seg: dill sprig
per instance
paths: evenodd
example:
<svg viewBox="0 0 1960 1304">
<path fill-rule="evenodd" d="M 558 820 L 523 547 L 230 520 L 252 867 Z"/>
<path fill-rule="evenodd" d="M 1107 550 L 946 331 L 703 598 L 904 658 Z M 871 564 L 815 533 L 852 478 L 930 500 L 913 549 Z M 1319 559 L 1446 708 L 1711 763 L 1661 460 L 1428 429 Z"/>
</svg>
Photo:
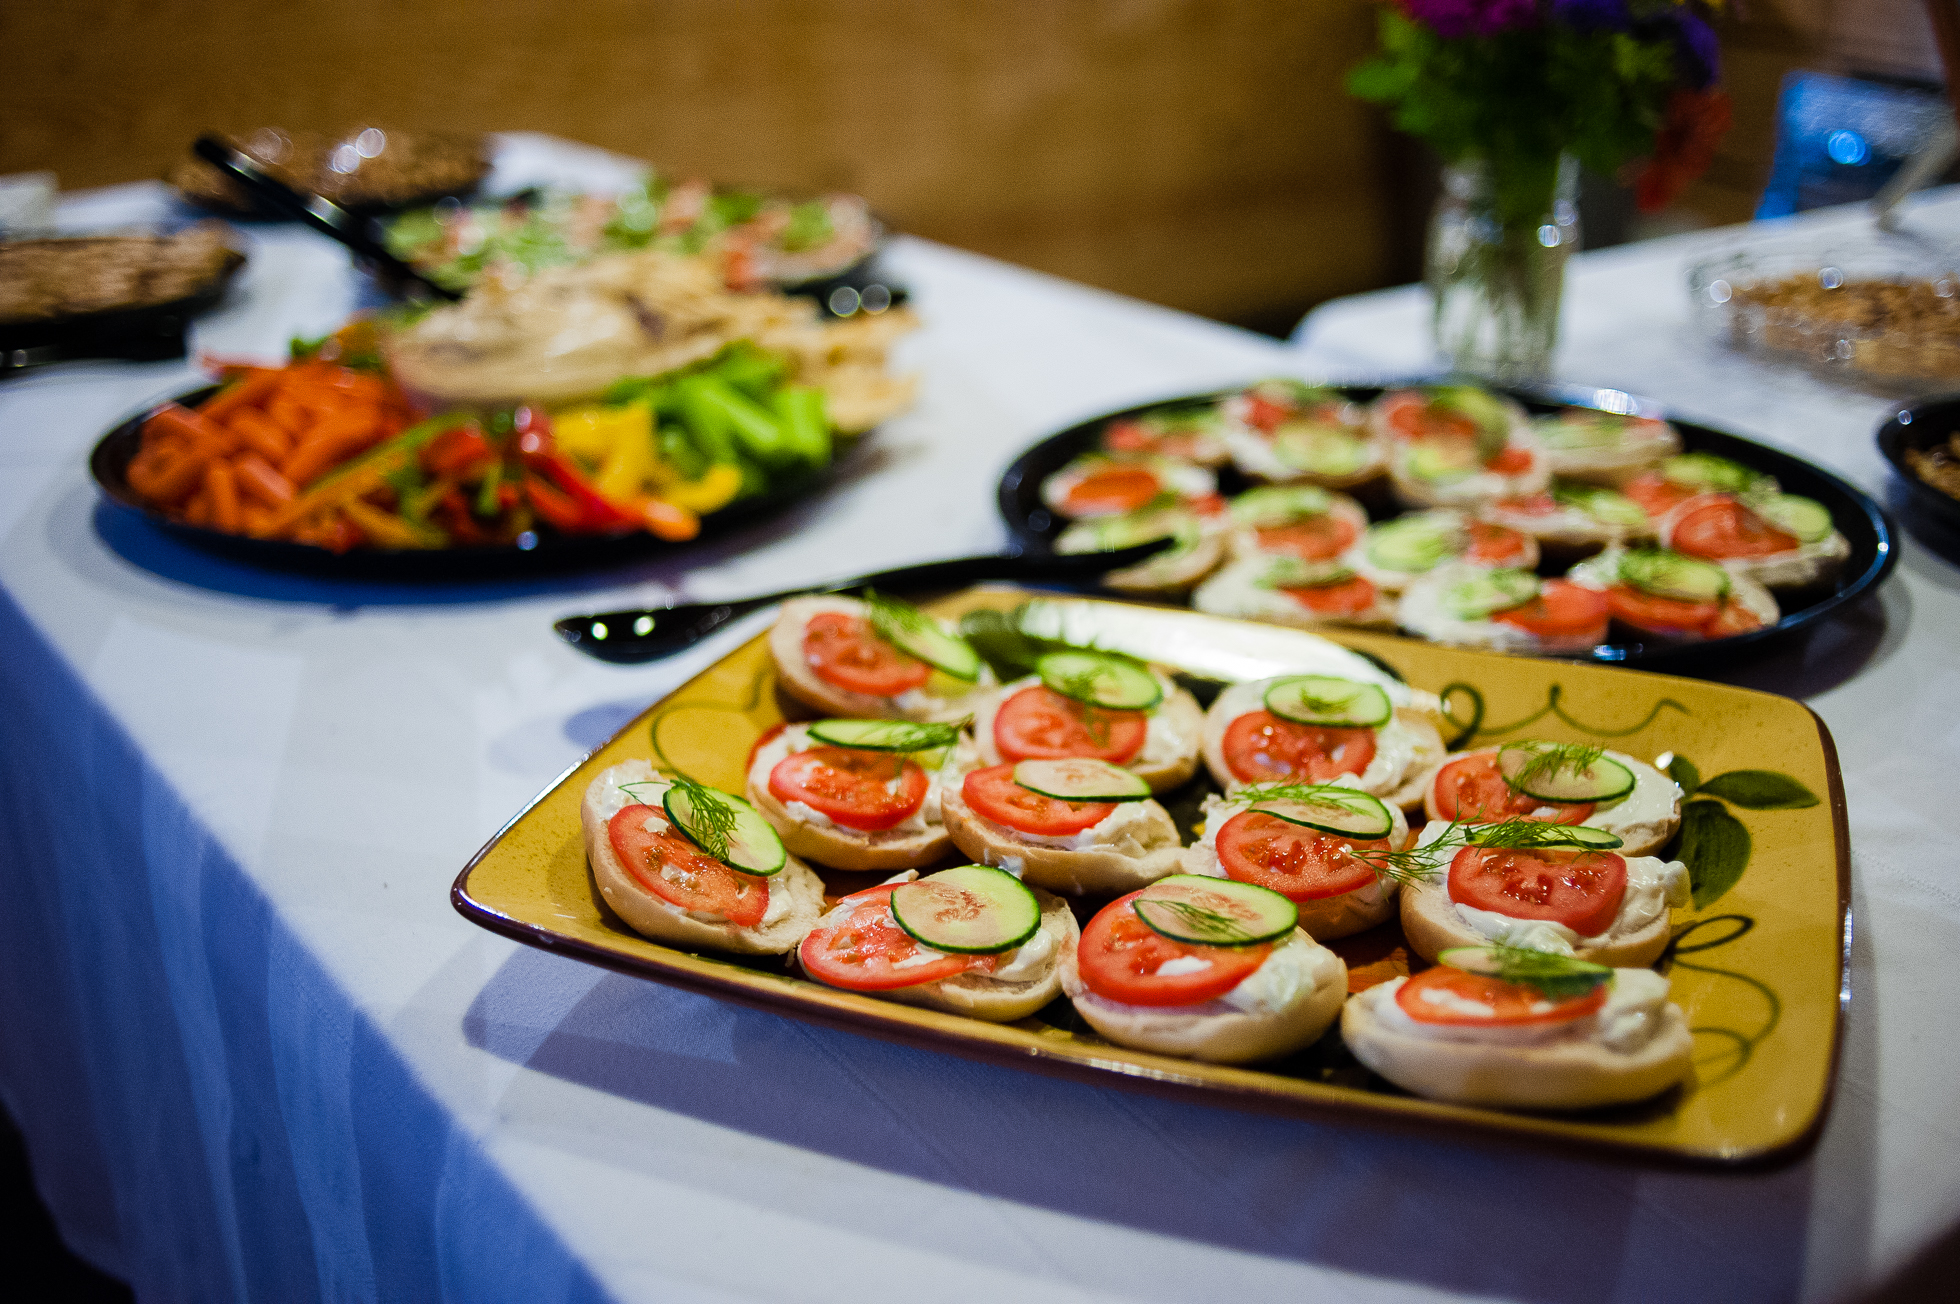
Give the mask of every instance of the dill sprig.
<svg viewBox="0 0 1960 1304">
<path fill-rule="evenodd" d="M 1612 837 L 1612 842 L 1578 842 L 1572 832 L 1573 826 L 1521 817 L 1514 817 L 1500 822 L 1475 827 L 1466 836 L 1467 844 L 1483 849 L 1547 849 L 1589 851 L 1608 851 L 1624 844 L 1618 839 L 1602 830 L 1588 830 L 1595 838 Z"/>
<path fill-rule="evenodd" d="M 970 715 L 955 723 L 943 723 L 900 721 L 881 722 L 875 743 L 862 743 L 857 746 L 862 750 L 886 751 L 910 754 L 934 751 L 955 745 L 963 728 L 970 724 L 972 719 Z"/>
<path fill-rule="evenodd" d="M 1572 743 L 1523 743 L 1507 745 L 1503 750 L 1528 749 L 1532 755 L 1516 775 L 1506 777 L 1506 783 L 1514 789 L 1523 790 L 1541 781 L 1555 778 L 1559 773 L 1569 772 L 1576 776 L 1584 775 L 1604 755 L 1604 746 Z"/>
<path fill-rule="evenodd" d="M 1162 909 L 1174 915 L 1188 932 L 1206 935 L 1212 945 L 1245 945 L 1251 940 L 1243 922 L 1228 915 L 1186 901 L 1158 898 L 1141 898 L 1133 903 L 1133 908 L 1146 925 L 1156 930 L 1144 910 L 1145 906 Z"/>
<path fill-rule="evenodd" d="M 737 826 L 738 815 L 727 795 L 676 772 L 671 787 L 680 793 L 686 812 L 686 821 L 681 825 L 684 833 L 718 861 L 729 862 L 731 837 Z"/>
<path fill-rule="evenodd" d="M 1588 995 L 1613 977 L 1611 968 L 1556 953 L 1501 943 L 1493 943 L 1485 946 L 1450 949 L 1438 957 L 1443 963 L 1509 983 L 1531 987 L 1549 1000 L 1564 1000 Z"/>
<path fill-rule="evenodd" d="M 866 589 L 863 599 L 870 612 L 870 620 L 874 633 L 886 642 L 897 643 L 900 636 L 935 631 L 936 627 L 931 617 L 919 608 L 871 589 Z"/>
<path fill-rule="evenodd" d="M 1230 797 L 1233 802 L 1242 802 L 1250 806 L 1271 802 L 1287 801 L 1316 806 L 1352 809 L 1356 803 L 1355 798 L 1369 798 L 1370 795 L 1348 786 L 1336 784 L 1306 784 L 1268 783 L 1241 788 Z"/>
<path fill-rule="evenodd" d="M 1464 844 L 1460 822 L 1453 821 L 1436 839 L 1398 851 L 1381 848 L 1354 848 L 1351 853 L 1354 859 L 1368 866 L 1380 878 L 1411 886 L 1432 882 Z"/>
</svg>

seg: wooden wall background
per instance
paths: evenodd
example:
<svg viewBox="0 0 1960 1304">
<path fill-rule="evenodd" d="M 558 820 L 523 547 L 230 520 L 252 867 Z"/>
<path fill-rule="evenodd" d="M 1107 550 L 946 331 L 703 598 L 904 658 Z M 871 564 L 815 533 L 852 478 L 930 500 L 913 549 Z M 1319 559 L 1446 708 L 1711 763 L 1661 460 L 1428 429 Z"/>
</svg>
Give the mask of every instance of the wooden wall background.
<svg viewBox="0 0 1960 1304">
<path fill-rule="evenodd" d="M 1365 0 L 639 0 L 323 3 L 318 0 L 21 0 L 0 6 L 0 172 L 52 168 L 66 189 L 153 177 L 202 129 L 338 128 L 373 120 L 383 126 L 551 132 L 645 158 L 667 169 L 778 188 L 854 188 L 911 231 L 1083 281 L 1228 320 L 1285 328 L 1308 304 L 1390 279 L 1393 178 L 1376 116 L 1344 95 L 1342 77 L 1371 47 L 1374 21 Z"/>
</svg>

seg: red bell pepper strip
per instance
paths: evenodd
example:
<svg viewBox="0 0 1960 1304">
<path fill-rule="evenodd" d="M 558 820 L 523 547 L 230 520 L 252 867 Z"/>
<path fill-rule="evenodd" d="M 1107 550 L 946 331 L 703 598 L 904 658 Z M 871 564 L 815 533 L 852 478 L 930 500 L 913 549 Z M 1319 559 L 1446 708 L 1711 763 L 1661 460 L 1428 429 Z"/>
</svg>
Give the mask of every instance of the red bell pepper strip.
<svg viewBox="0 0 1960 1304">
<path fill-rule="evenodd" d="M 575 502 L 543 480 L 535 476 L 527 476 L 524 483 L 525 494 L 534 510 L 549 524 L 564 533 L 588 532 L 585 515 Z"/>
</svg>

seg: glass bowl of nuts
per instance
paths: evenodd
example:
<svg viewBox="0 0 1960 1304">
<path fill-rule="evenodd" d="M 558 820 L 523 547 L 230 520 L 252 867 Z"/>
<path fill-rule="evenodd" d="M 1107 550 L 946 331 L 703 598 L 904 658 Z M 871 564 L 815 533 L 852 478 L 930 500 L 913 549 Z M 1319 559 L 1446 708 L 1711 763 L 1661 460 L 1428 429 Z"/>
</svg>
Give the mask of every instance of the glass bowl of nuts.
<svg viewBox="0 0 1960 1304">
<path fill-rule="evenodd" d="M 1800 363 L 1826 376 L 1883 390 L 1921 390 L 1930 385 L 1960 388 L 1960 261 L 1913 241 L 1873 241 L 1832 244 L 1758 245 L 1731 250 L 1690 268 L 1689 287 L 1696 317 L 1710 337 L 1748 354 Z"/>
</svg>

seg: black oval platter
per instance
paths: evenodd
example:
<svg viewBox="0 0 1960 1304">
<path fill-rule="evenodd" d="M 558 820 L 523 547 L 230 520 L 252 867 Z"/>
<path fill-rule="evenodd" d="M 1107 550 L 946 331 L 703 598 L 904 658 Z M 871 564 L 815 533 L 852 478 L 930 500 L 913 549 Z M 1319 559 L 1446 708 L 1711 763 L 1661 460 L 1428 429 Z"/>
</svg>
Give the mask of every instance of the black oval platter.
<svg viewBox="0 0 1960 1304">
<path fill-rule="evenodd" d="M 1584 387 L 1537 386 L 1498 389 L 1519 401 L 1534 416 L 1573 406 L 1667 418 L 1681 434 L 1685 450 L 1717 454 L 1774 475 L 1786 491 L 1814 499 L 1827 507 L 1852 552 L 1833 586 L 1793 595 L 1778 623 L 1743 634 L 1698 643 L 1655 639 L 1600 644 L 1575 659 L 1669 670 L 1739 660 L 1793 637 L 1884 581 L 1897 560 L 1893 523 L 1874 499 L 1838 476 L 1799 457 L 1731 433 L 1669 417 L 1657 403 L 1618 392 Z M 1029 447 L 1009 466 L 998 487 L 996 502 L 1009 530 L 1021 544 L 1050 548 L 1068 522 L 1055 516 L 1041 503 L 1040 484 L 1075 457 L 1094 448 L 1104 424 L 1171 404 L 1219 399 L 1237 390 L 1221 390 L 1203 394 L 1168 397 L 1082 421 Z M 1253 484 L 1228 464 L 1218 471 L 1220 492 L 1230 496 Z M 1353 402 L 1367 403 L 1395 386 L 1332 386 Z M 1949 430 L 1960 423 L 1960 399 L 1948 400 Z M 1937 491 L 1915 481 L 1915 486 L 1937 496 Z M 1948 503 L 1959 517 L 1960 504 Z"/>
<path fill-rule="evenodd" d="M 1920 539 L 1950 557 L 1960 552 L 1960 501 L 1921 480 L 1904 458 L 1907 450 L 1922 450 L 1944 441 L 1960 429 L 1960 395 L 1950 394 L 1920 400 L 1901 408 L 1880 427 L 1875 438 L 1879 449 L 1905 486 L 1905 508 L 1901 514 Z"/>
</svg>

